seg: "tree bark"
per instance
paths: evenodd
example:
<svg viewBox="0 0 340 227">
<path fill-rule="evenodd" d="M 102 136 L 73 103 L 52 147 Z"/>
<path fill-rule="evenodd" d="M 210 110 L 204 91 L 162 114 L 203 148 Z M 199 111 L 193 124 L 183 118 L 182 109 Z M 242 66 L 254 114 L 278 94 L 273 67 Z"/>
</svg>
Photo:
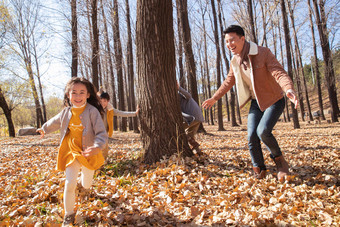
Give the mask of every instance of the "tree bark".
<svg viewBox="0 0 340 227">
<path fill-rule="evenodd" d="M 176 0 L 176 9 L 177 21 L 178 39 L 178 60 L 179 78 L 179 82 L 180 86 L 184 88 L 187 87 L 186 84 L 186 80 L 184 76 L 183 61 L 183 26 L 181 23 L 180 0 Z"/>
<path fill-rule="evenodd" d="M 250 38 L 252 42 L 257 43 L 257 39 L 255 31 L 255 25 L 254 21 L 253 12 L 252 0 L 247 0 L 247 7 L 249 19 L 249 23 L 251 31 L 251 36 Z"/>
<path fill-rule="evenodd" d="M 292 25 L 294 37 L 295 45 L 296 58 L 297 66 L 298 73 L 301 74 L 304 87 L 304 91 L 305 95 L 307 108 L 308 112 L 309 120 L 313 121 L 313 118 L 310 105 L 308 93 L 308 90 L 305 77 L 303 68 L 303 64 L 301 54 L 300 47 L 298 41 L 296 29 L 295 30 L 294 12 L 293 8 L 292 8 L 290 3 L 288 1 L 288 7 Z M 301 110 L 302 119 L 304 120 L 304 108 L 302 112 Z M 300 103 L 302 103 L 302 99 L 301 98 Z M 301 106 L 302 108 L 305 106 Z"/>
<path fill-rule="evenodd" d="M 230 68 L 229 67 L 229 61 L 228 61 L 225 49 L 224 43 L 223 30 L 222 17 L 221 13 L 222 11 L 221 7 L 220 0 L 218 0 L 218 4 L 219 6 L 218 10 L 218 14 L 220 26 L 221 40 L 221 44 L 222 54 L 226 67 L 226 72 L 228 73 Z M 236 121 L 235 108 L 235 97 L 234 88 L 232 88 L 231 91 L 231 97 L 232 95 L 234 96 L 230 98 L 234 100 L 232 101 L 230 101 L 230 106 L 231 112 L 230 110 L 231 118 L 231 125 L 232 127 L 239 126 Z M 227 110 L 229 116 L 229 109 L 227 106 Z M 226 95 L 226 100 L 227 98 L 227 93 Z M 224 80 L 224 77 L 223 78 Z"/>
<path fill-rule="evenodd" d="M 97 6 L 97 0 L 92 0 L 91 3 L 91 10 L 92 32 L 93 36 L 92 51 L 92 58 L 91 62 L 92 68 L 92 82 L 94 86 L 98 91 L 99 88 L 98 71 L 98 67 L 99 47 L 99 36 L 97 22 L 97 11 L 98 13 Z"/>
<path fill-rule="evenodd" d="M 317 0 L 313 0 L 315 15 L 316 20 L 320 38 L 323 56 L 325 64 L 325 75 L 328 92 L 330 102 L 332 111 L 331 112 L 331 116 L 332 122 L 338 122 L 339 109 L 338 105 L 336 88 L 334 72 L 332 56 L 328 39 L 327 22 L 324 9 L 324 1 L 322 0 L 319 1 L 319 5 L 317 4 Z M 321 18 L 320 16 L 321 13 Z"/>
<path fill-rule="evenodd" d="M 288 70 L 288 74 L 292 80 L 293 81 L 292 63 L 291 54 L 291 41 L 289 29 L 288 20 L 285 3 L 285 0 L 280 0 L 282 15 L 283 21 L 283 25 L 285 37 L 286 48 L 287 62 Z M 300 128 L 297 112 L 297 111 L 295 108 L 293 103 L 291 103 L 292 114 L 294 127 L 296 130 L 296 128 Z"/>
<path fill-rule="evenodd" d="M 282 62 L 281 63 L 283 67 L 284 65 L 283 48 L 282 41 L 282 37 L 283 39 L 281 32 L 280 20 L 278 20 L 278 26 L 277 24 L 278 28 L 279 37 L 280 47 L 280 53 Z M 290 122 L 289 105 L 287 103 L 287 99 L 285 96 L 285 107 L 286 111 L 287 121 Z M 277 17 L 279 17 L 278 14 Z"/>
<path fill-rule="evenodd" d="M 300 74 L 298 69 L 299 65 L 297 58 L 297 56 L 293 54 L 297 52 L 294 52 L 292 45 L 291 47 L 292 59 L 294 72 L 296 80 L 297 91 L 297 95 L 299 102 L 299 106 L 301 114 L 301 118 L 303 122 L 304 120 L 304 107 L 303 96 L 302 92 L 301 81 Z"/>
<path fill-rule="evenodd" d="M 206 12 L 206 9 L 203 9 L 203 6 L 201 9 L 202 22 L 203 30 L 204 49 L 204 66 L 206 74 L 206 80 L 207 84 L 206 85 L 208 96 L 209 97 L 211 97 L 212 91 L 211 93 L 211 88 L 210 77 L 208 60 L 207 47 L 207 36 L 205 24 L 204 16 Z M 214 125 L 214 117 L 212 108 L 211 108 L 206 112 L 208 113 L 207 116 L 209 115 L 210 116 L 210 121 L 211 125 Z M 209 119 L 207 119 L 208 120 L 209 122 Z"/>
<path fill-rule="evenodd" d="M 136 111 L 135 91 L 134 78 L 134 71 L 133 58 L 132 37 L 131 27 L 130 18 L 130 13 L 129 0 L 125 0 L 126 10 L 126 14 L 127 30 L 128 34 L 127 47 L 127 68 L 129 83 L 129 98 L 131 102 L 131 109 L 128 110 L 130 111 Z M 132 123 L 132 127 L 134 131 L 134 132 L 139 133 L 137 118 L 135 117 L 134 117 L 131 119 Z"/>
<path fill-rule="evenodd" d="M 311 29 L 313 43 L 313 47 L 314 59 L 313 57 L 314 63 L 314 71 L 316 80 L 318 97 L 319 110 L 321 117 L 322 120 L 325 120 L 325 118 L 323 106 L 322 94 L 321 87 L 321 83 L 319 67 L 318 59 L 317 54 L 317 48 L 315 39 L 314 26 L 312 15 L 312 8 L 310 2 L 310 0 L 307 0 L 308 5 L 309 9 L 309 17 Z M 310 66 L 313 67 L 313 64 Z"/>
<path fill-rule="evenodd" d="M 114 30 L 113 29 L 115 56 L 115 64 L 117 72 L 118 95 L 118 103 L 119 109 L 123 111 L 125 110 L 124 91 L 123 69 L 123 58 L 121 42 L 120 38 L 119 21 L 119 19 L 118 0 L 114 0 L 113 3 L 114 3 L 113 10 Z M 121 118 L 120 123 L 120 130 L 126 133 L 127 129 L 127 119 L 125 118 Z"/>
<path fill-rule="evenodd" d="M 173 10 L 171 1 L 157 0 L 139 0 L 137 3 L 137 29 L 136 34 L 137 42 L 137 64 L 139 104 L 141 110 L 139 114 L 140 118 L 141 132 L 141 139 L 145 150 L 144 161 L 147 163 L 155 163 L 161 159 L 166 155 L 171 155 L 177 152 L 185 156 L 191 156 L 193 154 L 188 144 L 182 125 L 182 119 L 179 102 L 177 97 L 176 80 L 174 36 L 173 25 Z"/>
<path fill-rule="evenodd" d="M 7 121 L 8 127 L 9 136 L 11 137 L 15 137 L 15 130 L 12 118 L 11 109 L 9 107 L 3 94 L 2 91 L 1 86 L 0 88 L 0 106 L 2 109 L 5 115 Z"/>
<path fill-rule="evenodd" d="M 214 29 L 213 27 L 215 45 L 216 47 L 216 71 L 217 87 L 220 87 L 221 85 L 221 58 L 219 40 L 218 33 L 217 18 L 216 13 L 215 4 L 214 0 L 211 0 L 211 4 L 213 17 Z M 223 126 L 223 118 L 222 103 L 222 99 L 219 99 L 217 102 L 218 114 L 218 131 L 225 131 L 224 127 Z"/>
<path fill-rule="evenodd" d="M 106 45 L 107 51 L 107 58 L 109 66 L 109 71 L 111 83 L 111 88 L 112 92 L 110 96 L 111 96 L 112 104 L 114 108 L 117 108 L 117 103 L 116 90 L 114 72 L 113 63 L 112 59 L 111 48 L 109 40 L 108 32 L 107 21 L 104 9 L 102 4 L 102 10 L 104 29 L 104 37 Z M 118 121 L 116 116 L 114 116 L 113 124 L 114 128 L 114 130 L 117 130 L 118 128 Z"/>
<path fill-rule="evenodd" d="M 77 0 L 71 0 L 71 26 L 72 40 L 71 44 L 72 50 L 72 58 L 71 73 L 71 77 L 77 77 L 78 71 L 78 36 L 77 32 L 78 32 L 77 12 Z"/>
<path fill-rule="evenodd" d="M 187 0 L 180 0 L 179 3 L 180 18 L 182 27 L 183 43 L 187 69 L 188 89 L 191 94 L 193 99 L 199 104 L 197 85 L 196 68 L 192 46 L 191 34 L 189 33 L 191 32 L 188 17 L 187 4 Z"/>
</svg>

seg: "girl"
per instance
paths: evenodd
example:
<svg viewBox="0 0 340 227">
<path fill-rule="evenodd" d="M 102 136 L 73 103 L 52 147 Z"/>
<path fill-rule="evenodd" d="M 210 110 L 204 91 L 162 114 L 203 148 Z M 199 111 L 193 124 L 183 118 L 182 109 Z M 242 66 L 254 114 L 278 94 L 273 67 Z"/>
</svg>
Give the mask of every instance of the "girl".
<svg viewBox="0 0 340 227">
<path fill-rule="evenodd" d="M 66 173 L 66 177 L 64 193 L 64 205 L 65 213 L 63 226 L 72 225 L 75 219 L 75 213 L 74 209 L 75 201 L 75 191 L 77 184 L 77 179 L 78 173 L 81 168 L 81 184 L 85 189 L 89 189 L 92 183 L 94 171 L 99 168 L 104 163 L 104 159 L 102 152 L 108 139 L 106 131 L 100 112 L 104 112 L 96 95 L 95 89 L 92 83 L 83 78 L 74 77 L 68 82 L 65 89 L 64 100 L 65 108 L 57 115 L 44 124 L 41 128 L 37 130 L 43 137 L 45 133 L 49 133 L 60 129 L 61 137 L 61 144 L 59 148 L 57 160 L 57 169 Z"/>
</svg>

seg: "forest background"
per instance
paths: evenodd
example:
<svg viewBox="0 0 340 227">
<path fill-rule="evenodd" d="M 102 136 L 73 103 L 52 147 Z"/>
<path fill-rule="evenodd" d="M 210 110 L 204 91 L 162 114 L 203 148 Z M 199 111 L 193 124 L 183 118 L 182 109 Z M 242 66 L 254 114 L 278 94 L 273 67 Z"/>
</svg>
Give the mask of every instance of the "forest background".
<svg viewBox="0 0 340 227">
<path fill-rule="evenodd" d="M 136 72 L 136 1 L 41 1 L 7 0 L 1 2 L 1 63 L 1 91 L 11 111 L 15 129 L 30 126 L 37 127 L 61 110 L 64 86 L 70 77 L 75 75 L 98 81 L 98 86 L 108 91 L 116 108 L 124 110 L 134 110 L 138 97 L 134 90 L 138 83 Z M 173 1 L 174 11 L 173 11 L 177 65 L 176 70 L 177 78 L 183 87 L 189 90 L 199 104 L 214 93 L 220 82 L 226 76 L 231 55 L 224 47 L 221 30 L 231 24 L 239 24 L 246 29 L 248 39 L 270 48 L 288 71 L 285 34 L 279 1 L 254 0 L 234 1 L 216 1 L 215 12 L 218 12 L 217 40 L 214 34 L 215 29 L 211 1 L 201 1 L 188 1 L 182 10 L 187 14 L 188 24 L 181 27 L 178 11 L 180 5 Z M 302 105 L 299 111 L 301 118 L 308 114 L 308 92 L 318 93 L 318 82 L 322 89 L 321 98 L 327 101 L 327 79 L 323 57 L 323 53 L 313 1 L 285 1 L 291 43 L 293 75 Z M 333 89 L 339 86 L 340 64 L 339 1 L 335 0 L 316 1 L 316 6 L 324 10 L 325 25 L 333 64 Z M 218 110 L 217 105 L 212 112 L 205 113 L 207 123 L 214 124 L 216 117 L 220 121 L 218 111 L 232 121 L 228 108 Z M 2 136 L 8 135 L 8 124 L 4 111 L 0 108 L 0 132 Z M 191 36 L 190 43 L 193 57 L 188 53 L 185 44 L 187 36 Z M 233 101 L 233 94 L 228 93 L 230 102 L 220 104 L 226 107 L 230 105 L 237 107 Z M 192 70 L 195 74 L 196 90 L 192 84 Z M 224 55 L 218 59 L 216 48 Z M 129 128 L 134 129 L 133 123 L 130 118 Z M 309 113 L 319 110 L 320 104 Z M 126 126 L 121 126 L 120 130 L 126 131 Z M 315 55 L 319 64 L 315 66 Z M 78 66 L 74 70 L 75 58 Z M 95 26 L 98 32 L 93 33 Z M 95 24 L 93 16 L 97 16 Z M 76 34 L 74 29 L 76 20 Z M 96 68 L 92 67 L 96 61 Z M 190 63 L 192 57 L 194 63 Z M 236 125 L 235 120 L 231 124 Z M 77 39 L 75 44 L 75 34 Z"/>
</svg>

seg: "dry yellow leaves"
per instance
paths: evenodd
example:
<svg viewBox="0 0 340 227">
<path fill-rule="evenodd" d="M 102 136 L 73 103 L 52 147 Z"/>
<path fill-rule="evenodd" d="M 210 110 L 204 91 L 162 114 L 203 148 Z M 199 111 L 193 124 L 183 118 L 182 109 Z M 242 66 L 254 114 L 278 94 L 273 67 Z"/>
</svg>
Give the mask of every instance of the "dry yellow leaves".
<svg viewBox="0 0 340 227">
<path fill-rule="evenodd" d="M 291 168 L 292 175 L 289 181 L 282 184 L 277 181 L 274 163 L 269 157 L 269 153 L 263 144 L 263 149 L 268 169 L 268 176 L 262 180 L 252 178 L 251 165 L 246 139 L 246 131 L 238 127 L 225 126 L 226 132 L 217 132 L 217 126 L 204 125 L 209 135 L 198 134 L 197 138 L 205 155 L 201 157 L 183 158 L 175 156 L 166 158 L 151 167 L 141 163 L 142 149 L 138 134 L 116 132 L 114 138 L 110 140 L 110 158 L 108 164 L 95 174 L 94 183 L 90 193 L 85 200 L 81 195 L 77 197 L 77 212 L 76 221 L 79 225 L 122 226 L 167 226 L 182 225 L 205 226 L 217 225 L 250 226 L 260 225 L 299 226 L 340 226 L 340 124 L 301 125 L 301 129 L 294 130 L 291 123 L 280 123 L 275 128 L 274 133 Z M 55 135 L 48 135 L 43 141 L 37 136 L 10 138 L 1 138 L 0 143 L 1 160 L 0 165 L 0 226 L 59 226 L 64 215 L 63 202 L 64 173 L 55 171 L 57 150 L 59 138 Z"/>
</svg>

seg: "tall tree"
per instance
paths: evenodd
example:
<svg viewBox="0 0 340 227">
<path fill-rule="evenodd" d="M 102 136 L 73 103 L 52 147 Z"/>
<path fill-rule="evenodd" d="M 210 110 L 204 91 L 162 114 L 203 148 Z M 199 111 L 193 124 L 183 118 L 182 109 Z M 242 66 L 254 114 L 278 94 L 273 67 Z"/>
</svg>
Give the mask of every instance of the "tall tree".
<svg viewBox="0 0 340 227">
<path fill-rule="evenodd" d="M 284 60 L 282 40 L 283 37 L 282 36 L 280 22 L 280 20 L 277 20 L 277 26 L 279 35 L 280 49 L 281 61 L 282 61 L 281 63 L 283 67 L 284 65 Z M 286 109 L 287 121 L 290 122 L 289 106 L 287 100 L 286 96 L 285 98 L 285 105 Z M 279 18 L 278 13 L 277 11 L 277 18 Z"/>
<path fill-rule="evenodd" d="M 99 35 L 97 23 L 98 23 L 97 18 L 98 11 L 97 6 L 98 1 L 96 0 L 92 0 L 91 3 L 91 11 L 92 33 L 93 37 L 92 50 L 92 59 L 91 63 L 92 67 L 92 82 L 94 86 L 95 86 L 98 91 L 99 88 L 98 67 L 99 63 L 98 59 L 99 57 Z"/>
<path fill-rule="evenodd" d="M 19 55 L 20 59 L 22 59 L 24 67 L 28 75 L 28 79 L 32 92 L 36 110 L 36 127 L 40 127 L 44 123 L 41 106 L 37 90 L 35 81 L 33 68 L 34 68 L 33 56 L 33 51 L 32 46 L 34 45 L 32 42 L 32 36 L 37 35 L 38 31 L 38 27 L 39 21 L 38 21 L 40 10 L 40 3 L 36 2 L 32 3 L 27 1 L 11 0 L 12 5 L 14 9 L 13 11 L 15 15 L 14 19 L 10 21 L 11 33 L 13 37 L 14 41 L 17 45 L 18 49 L 16 49 L 15 45 L 10 45 L 15 54 Z"/>
<path fill-rule="evenodd" d="M 206 6 L 204 8 L 202 4 L 200 8 L 201 11 L 202 21 L 203 36 L 204 46 L 204 66 L 205 76 L 206 80 L 203 81 L 207 83 L 203 85 L 207 88 L 208 97 L 211 97 L 211 91 L 210 74 L 208 60 L 207 41 L 207 33 L 205 23 L 205 18 L 204 18 L 207 11 Z M 212 125 L 214 125 L 214 117 L 213 112 L 211 107 L 208 111 L 207 109 L 207 113 L 209 113 L 211 126 Z M 207 115 L 208 117 L 208 114 Z"/>
<path fill-rule="evenodd" d="M 331 116 L 332 122 L 338 122 L 339 109 L 338 105 L 336 87 L 335 81 L 335 77 L 333 65 L 333 61 L 329 43 L 328 33 L 327 26 L 327 21 L 325 13 L 325 0 L 319 0 L 319 5 L 316 0 L 311 0 L 313 1 L 315 16 L 319 33 L 321 44 L 322 51 L 325 64 L 325 75 L 328 92 L 330 102 L 332 111 Z"/>
<path fill-rule="evenodd" d="M 42 114 L 43 122 L 41 123 L 45 123 L 47 120 L 47 114 L 43 91 L 41 80 L 41 76 L 43 76 L 40 74 L 39 61 L 39 57 L 37 51 L 37 47 L 36 43 L 35 38 L 36 37 L 32 36 L 32 44 L 33 42 L 32 49 L 32 55 L 34 59 L 35 63 L 36 73 L 36 77 L 38 81 L 38 85 L 40 94 L 40 98 L 42 109 Z"/>
<path fill-rule="evenodd" d="M 229 71 L 229 61 L 228 61 L 225 49 L 223 33 L 224 28 L 223 30 L 222 15 L 222 8 L 220 0 L 218 0 L 218 15 L 220 27 L 221 41 L 221 45 L 222 55 L 225 62 L 226 69 L 226 73 L 230 72 Z M 230 105 L 231 111 L 231 125 L 232 127 L 237 126 L 239 126 L 236 121 L 235 106 L 235 98 L 234 88 L 232 88 L 230 94 L 234 96 L 230 98 L 233 99 L 234 106 Z M 227 93 L 226 95 L 226 99 L 228 99 L 227 97 Z M 229 112 L 229 109 L 227 109 L 227 112 Z M 225 105 L 228 106 L 228 103 Z"/>
<path fill-rule="evenodd" d="M 217 19 L 216 13 L 215 4 L 214 0 L 211 0 L 211 5 L 212 9 L 213 19 L 214 29 L 213 27 L 215 45 L 216 47 L 216 71 L 217 87 L 220 87 L 221 85 L 221 58 L 220 49 L 218 32 Z M 219 99 L 217 104 L 218 110 L 218 131 L 223 131 L 225 130 L 223 126 L 223 116 L 222 105 L 222 101 L 223 100 Z"/>
<path fill-rule="evenodd" d="M 9 136 L 11 137 L 15 137 L 15 130 L 13 122 L 12 117 L 11 109 L 9 107 L 3 94 L 1 87 L 0 88 L 0 106 L 2 109 L 5 115 L 7 121 L 8 127 Z"/>
<path fill-rule="evenodd" d="M 104 37 L 106 45 L 107 54 L 107 58 L 109 67 L 110 81 L 112 93 L 111 94 L 112 103 L 115 108 L 117 107 L 116 87 L 115 84 L 114 70 L 112 58 L 111 49 L 109 38 L 108 31 L 107 21 L 103 5 L 102 3 L 102 12 L 104 28 Z M 118 121 L 116 116 L 114 116 L 114 120 L 113 124 L 114 126 L 114 130 L 117 130 L 118 128 Z"/>
<path fill-rule="evenodd" d="M 71 44 L 72 50 L 72 56 L 71 73 L 71 77 L 77 77 L 78 71 L 78 29 L 77 10 L 77 0 L 71 0 L 71 26 L 72 40 Z"/>
<path fill-rule="evenodd" d="M 187 71 L 188 85 L 188 89 L 192 96 L 194 100 L 199 104 L 197 85 L 196 68 L 194 56 L 192 48 L 191 32 L 188 17 L 187 0 L 180 0 L 178 6 L 177 6 L 180 13 L 180 19 L 182 27 L 183 42 L 185 55 Z"/>
<path fill-rule="evenodd" d="M 125 103 L 124 98 L 125 100 L 124 90 L 123 69 L 123 58 L 121 42 L 120 36 L 119 19 L 118 0 L 113 0 L 113 9 L 112 13 L 113 21 L 113 29 L 114 27 L 113 34 L 114 41 L 115 59 L 115 63 L 117 74 L 118 96 L 118 105 L 120 110 L 125 110 Z M 120 130 L 124 132 L 128 131 L 127 130 L 127 122 L 126 118 L 121 118 L 120 123 Z"/>
<path fill-rule="evenodd" d="M 137 65 L 139 102 L 141 110 L 140 114 L 141 137 L 145 151 L 144 160 L 147 163 L 153 163 L 160 160 L 165 155 L 171 155 L 178 152 L 185 156 L 191 156 L 193 154 L 189 146 L 183 129 L 181 112 L 177 96 L 176 81 L 176 68 L 173 22 L 172 2 L 161 0 L 139 0 L 137 3 L 137 29 L 136 33 L 137 53 Z"/>
<path fill-rule="evenodd" d="M 183 61 L 183 36 L 182 32 L 183 30 L 180 17 L 181 17 L 180 9 L 179 8 L 180 0 L 176 0 L 176 9 L 177 21 L 178 39 L 178 55 L 177 53 L 178 59 L 179 78 L 179 83 L 181 87 L 185 88 L 186 86 L 186 80 L 184 76 Z"/>
<path fill-rule="evenodd" d="M 310 2 L 310 0 L 307 0 L 309 11 L 309 18 L 312 36 L 313 46 L 313 50 L 314 56 L 313 58 L 314 64 L 312 64 L 312 69 L 314 68 L 313 72 L 314 70 L 316 80 L 318 97 L 319 110 L 321 117 L 321 119 L 325 120 L 325 116 L 324 113 L 322 96 L 321 85 L 321 81 L 320 76 L 318 59 L 317 54 L 317 47 L 315 39 L 314 26 L 312 14 L 312 8 Z"/>
<path fill-rule="evenodd" d="M 293 32 L 295 47 L 296 58 L 298 74 L 300 74 L 302 78 L 302 83 L 303 81 L 305 95 L 307 108 L 308 112 L 309 118 L 312 122 L 313 119 L 309 99 L 308 90 L 305 77 L 303 68 L 303 64 L 301 55 L 300 46 L 298 41 L 296 27 L 295 29 L 294 11 L 293 7 L 292 7 L 290 2 L 288 0 L 288 7 L 289 13 L 291 20 Z M 302 118 L 304 121 L 304 108 L 301 112 Z M 302 99 L 300 99 L 300 103 L 302 108 L 305 107 L 301 104 L 303 104 Z"/>
<path fill-rule="evenodd" d="M 187 75 L 188 85 L 188 89 L 191 94 L 193 99 L 199 104 L 199 99 L 198 94 L 197 83 L 196 68 L 194 56 L 192 48 L 191 31 L 188 17 L 187 0 L 180 0 L 178 6 L 177 4 L 177 9 L 180 13 L 180 23 L 182 30 L 181 32 L 183 40 L 185 57 L 186 61 Z M 205 134 L 205 130 L 202 123 L 197 131 L 204 132 Z"/>
<path fill-rule="evenodd" d="M 247 0 L 247 7 L 249 20 L 249 24 L 251 32 L 251 36 L 250 38 L 252 42 L 257 43 L 257 38 L 255 30 L 256 25 L 255 27 L 255 25 L 253 13 L 253 5 L 252 0 Z"/>
<path fill-rule="evenodd" d="M 136 110 L 135 105 L 136 107 L 135 97 L 135 93 L 134 86 L 135 88 L 134 81 L 134 72 L 133 55 L 132 40 L 132 36 L 130 18 L 130 13 L 129 0 L 125 0 L 126 12 L 126 19 L 128 36 L 127 43 L 127 69 L 129 84 L 129 98 L 131 101 L 131 109 L 128 110 L 130 111 L 134 111 Z M 130 118 L 134 132 L 139 132 L 138 128 L 137 117 L 132 117 L 134 118 Z"/>
<path fill-rule="evenodd" d="M 291 56 L 291 41 L 288 22 L 288 17 L 285 4 L 285 0 L 280 0 L 281 10 L 282 11 L 283 25 L 285 38 L 286 48 L 287 64 L 288 70 L 288 74 L 293 81 L 292 61 Z M 294 105 L 292 102 L 291 105 L 294 128 L 300 128 L 300 126 L 298 118 L 297 111 L 294 107 Z"/>
</svg>

